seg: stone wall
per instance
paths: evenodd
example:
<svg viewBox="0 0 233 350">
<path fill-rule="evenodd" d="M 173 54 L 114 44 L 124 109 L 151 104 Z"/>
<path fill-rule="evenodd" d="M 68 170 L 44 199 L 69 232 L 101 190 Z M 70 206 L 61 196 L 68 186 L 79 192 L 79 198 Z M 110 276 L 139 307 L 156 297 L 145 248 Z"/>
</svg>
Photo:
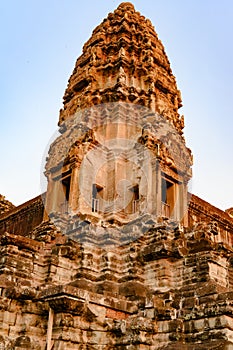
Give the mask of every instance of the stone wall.
<svg viewBox="0 0 233 350">
<path fill-rule="evenodd" d="M 226 248 L 222 242 L 213 242 L 214 233 L 192 228 L 184 230 L 178 227 L 174 222 L 166 222 L 159 224 L 151 224 L 151 228 L 135 241 L 128 244 L 109 249 L 89 243 L 85 244 L 71 240 L 67 236 L 61 235 L 51 223 L 45 221 L 26 237 L 6 233 L 1 236 L 1 305 L 2 335 L 7 349 L 15 348 L 45 349 L 46 340 L 53 345 L 53 349 L 149 349 L 231 349 L 232 331 L 232 248 Z M 47 339 L 51 333 L 51 341 Z"/>
<path fill-rule="evenodd" d="M 44 209 L 42 197 L 44 195 L 41 195 L 17 207 L 13 207 L 8 213 L 8 211 L 0 215 L 0 233 L 7 232 L 13 233 L 21 235 L 25 235 L 32 230 L 32 229 L 42 222 Z"/>
<path fill-rule="evenodd" d="M 0 215 L 1 215 L 12 210 L 15 207 L 10 201 L 6 200 L 4 196 L 0 194 Z"/>
<path fill-rule="evenodd" d="M 161 193 L 158 201 L 149 191 L 150 201 L 161 207 L 162 192 L 161 177 L 166 175 L 165 184 L 172 176 L 181 186 L 180 172 L 184 177 L 184 183 L 180 191 L 180 207 L 182 214 L 187 204 L 187 183 L 191 175 L 192 157 L 182 135 L 183 119 L 177 111 L 181 105 L 181 98 L 163 46 L 149 21 L 139 14 L 130 3 L 123 3 L 95 29 L 91 38 L 84 46 L 83 53 L 78 59 L 64 96 L 64 107 L 60 115 L 61 132 L 65 137 L 60 136 L 50 148 L 46 171 L 49 182 L 47 194 L 48 213 L 44 212 L 43 201 L 40 196 L 15 208 L 0 198 L 4 211 L 0 217 L 0 349 L 11 350 L 27 349 L 38 350 L 170 350 L 174 349 L 193 350 L 233 350 L 233 250 L 232 246 L 233 222 L 231 215 L 216 208 L 195 196 L 191 197 L 185 220 L 180 215 L 162 215 L 160 210 L 133 211 L 134 216 L 107 217 L 90 207 L 88 216 L 84 209 L 77 211 L 80 195 L 78 185 L 80 181 L 77 165 L 81 165 L 84 155 L 96 146 L 103 135 L 99 135 L 96 126 L 104 123 L 92 111 L 83 112 L 84 119 L 80 125 L 72 125 L 70 117 L 78 111 L 101 103 L 121 101 L 150 108 L 153 112 L 142 126 L 136 148 L 140 145 L 144 147 L 139 156 L 141 162 L 145 149 L 152 151 L 151 165 L 157 159 L 162 167 L 157 179 L 160 184 L 155 192 L 154 180 L 156 176 L 151 176 L 151 192 Z M 178 162 L 171 158 L 162 142 L 157 145 L 156 135 L 150 130 L 156 113 L 175 129 L 167 135 L 175 151 Z M 123 105 L 120 110 L 119 103 L 114 113 L 110 112 L 111 117 L 121 114 L 123 119 L 127 119 L 122 130 L 129 135 L 129 114 Z M 57 195 L 65 197 L 67 206 L 61 216 L 56 206 Z M 146 171 L 141 175 L 140 162 L 136 162 L 139 170 L 137 177 L 144 181 L 135 198 L 142 197 Z M 92 119 L 96 122 L 95 128 L 89 129 L 86 123 Z M 183 141 L 177 145 L 172 138 L 176 134 Z M 87 172 L 81 175 L 88 178 L 93 169 L 89 167 Z M 181 144 L 187 153 L 186 159 L 181 152 Z M 61 191 L 52 191 L 57 182 Z M 103 170 L 100 177 L 112 175 Z M 100 113 L 101 118 L 106 119 L 106 114 Z M 66 143 L 70 136 L 72 143 Z M 158 134 L 158 122 L 155 129 Z M 121 135 L 119 123 L 117 129 Z M 70 133 L 76 126 L 75 133 Z M 100 146 L 100 151 L 107 150 Z M 71 173 L 73 177 L 67 180 Z"/>
</svg>

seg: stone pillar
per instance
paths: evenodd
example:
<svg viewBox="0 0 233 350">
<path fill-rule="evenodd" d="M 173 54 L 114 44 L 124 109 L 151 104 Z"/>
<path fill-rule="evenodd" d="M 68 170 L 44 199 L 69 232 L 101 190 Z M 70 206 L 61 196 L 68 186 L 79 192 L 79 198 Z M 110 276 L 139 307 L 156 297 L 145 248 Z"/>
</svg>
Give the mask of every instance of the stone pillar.
<svg viewBox="0 0 233 350">
<path fill-rule="evenodd" d="M 156 158 L 152 160 L 151 165 L 151 177 L 149 186 L 148 201 L 148 206 L 149 212 L 153 215 L 157 215 L 157 208 L 156 204 L 158 189 L 158 166 L 158 162 Z"/>
<path fill-rule="evenodd" d="M 181 217 L 182 203 L 182 193 L 181 191 L 182 185 L 178 184 L 179 183 L 174 183 L 173 188 L 174 186 L 173 195 L 173 199 L 174 203 L 173 208 L 171 214 L 171 216 L 174 220 L 179 222 Z"/>
<path fill-rule="evenodd" d="M 51 307 L 49 310 L 49 315 L 47 329 L 47 334 L 46 343 L 47 345 L 46 350 L 51 350 L 52 348 L 52 334 L 53 326 L 54 312 Z"/>
<path fill-rule="evenodd" d="M 54 181 L 53 181 L 51 173 L 50 172 L 46 174 L 48 183 L 47 188 L 45 204 L 44 216 L 43 219 L 44 221 L 48 220 L 49 214 L 54 210 L 55 198 L 54 200 L 55 192 L 56 192 L 54 188 Z"/>
<path fill-rule="evenodd" d="M 181 190 L 182 191 L 181 194 L 182 202 L 181 213 L 182 217 L 180 219 L 182 224 L 186 227 L 188 227 L 188 199 L 189 201 L 188 194 L 188 185 L 184 183 L 183 185 L 182 183 Z"/>
<path fill-rule="evenodd" d="M 71 180 L 70 187 L 70 192 L 69 205 L 71 209 L 73 212 L 77 212 L 79 208 L 79 186 L 79 174 L 80 164 L 76 163 L 72 166 Z"/>
<path fill-rule="evenodd" d="M 61 177 L 59 177 L 53 180 L 52 178 L 52 188 L 51 199 L 51 203 L 50 212 L 60 212 L 62 204 L 66 201 L 64 189 L 61 181 Z"/>
<path fill-rule="evenodd" d="M 155 201 L 156 211 L 157 216 L 161 216 L 162 214 L 162 174 L 159 161 L 157 161 L 156 164 L 156 197 Z"/>
</svg>

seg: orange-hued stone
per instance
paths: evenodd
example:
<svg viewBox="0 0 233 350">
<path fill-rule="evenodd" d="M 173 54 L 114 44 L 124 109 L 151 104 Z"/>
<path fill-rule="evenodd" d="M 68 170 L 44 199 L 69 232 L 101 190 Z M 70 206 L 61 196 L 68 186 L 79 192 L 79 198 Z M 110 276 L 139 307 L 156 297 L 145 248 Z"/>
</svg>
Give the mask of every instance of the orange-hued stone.
<svg viewBox="0 0 233 350">
<path fill-rule="evenodd" d="M 45 167 L 48 183 L 47 192 L 17 207 L 0 195 L 0 349 L 65 350 L 125 350 L 170 350 L 174 349 L 193 350 L 233 349 L 233 208 L 223 211 L 187 192 L 192 173 L 192 155 L 186 144 L 182 132 L 184 121 L 178 110 L 181 105 L 181 97 L 163 46 L 150 21 L 136 11 L 132 3 L 124 2 L 99 25 L 83 48 L 83 54 L 78 58 L 64 95 L 64 105 L 59 118 L 60 136 L 51 144 Z"/>
</svg>

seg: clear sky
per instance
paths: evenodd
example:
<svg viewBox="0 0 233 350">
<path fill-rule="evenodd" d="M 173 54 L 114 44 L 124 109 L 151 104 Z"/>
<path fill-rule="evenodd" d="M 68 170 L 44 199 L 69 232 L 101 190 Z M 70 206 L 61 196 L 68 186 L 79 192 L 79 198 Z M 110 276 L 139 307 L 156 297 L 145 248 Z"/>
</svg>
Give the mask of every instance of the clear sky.
<svg viewBox="0 0 233 350">
<path fill-rule="evenodd" d="M 44 152 L 49 140 L 56 130 L 59 113 L 68 79 L 73 70 L 76 59 L 81 53 L 82 46 L 89 38 L 93 29 L 112 11 L 119 5 L 120 1 L 103 0 L 99 1 L 55 0 L 9 0 L 0 2 L 1 19 L 0 24 L 1 47 L 0 64 L 1 83 L 0 88 L 1 112 L 1 133 L 0 142 L 1 156 L 0 193 L 17 205 L 41 193 L 40 183 L 41 165 Z M 225 209 L 233 206 L 233 187 L 232 183 L 233 163 L 232 159 L 233 143 L 233 71 L 232 67 L 233 57 L 233 0 L 168 0 L 164 1 L 154 0 L 134 0 L 135 8 L 152 21 L 159 36 L 163 43 L 179 88 L 182 94 L 184 107 L 180 110 L 185 117 L 185 133 L 187 144 L 193 151 L 194 159 L 192 192 L 221 209 Z"/>
</svg>

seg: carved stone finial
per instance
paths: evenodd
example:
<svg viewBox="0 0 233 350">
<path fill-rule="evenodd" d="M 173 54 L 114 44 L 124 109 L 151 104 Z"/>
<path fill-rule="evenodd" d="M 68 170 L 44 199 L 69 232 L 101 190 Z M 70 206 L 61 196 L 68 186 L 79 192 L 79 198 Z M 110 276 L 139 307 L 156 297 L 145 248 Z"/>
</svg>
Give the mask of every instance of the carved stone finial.
<svg viewBox="0 0 233 350">
<path fill-rule="evenodd" d="M 6 200 L 4 196 L 0 194 L 0 215 L 5 213 L 11 210 L 15 207 L 10 201 Z"/>
<path fill-rule="evenodd" d="M 134 5 L 132 3 L 128 2 L 122 2 L 118 7 L 117 9 L 126 10 L 136 11 L 135 10 Z"/>
</svg>

